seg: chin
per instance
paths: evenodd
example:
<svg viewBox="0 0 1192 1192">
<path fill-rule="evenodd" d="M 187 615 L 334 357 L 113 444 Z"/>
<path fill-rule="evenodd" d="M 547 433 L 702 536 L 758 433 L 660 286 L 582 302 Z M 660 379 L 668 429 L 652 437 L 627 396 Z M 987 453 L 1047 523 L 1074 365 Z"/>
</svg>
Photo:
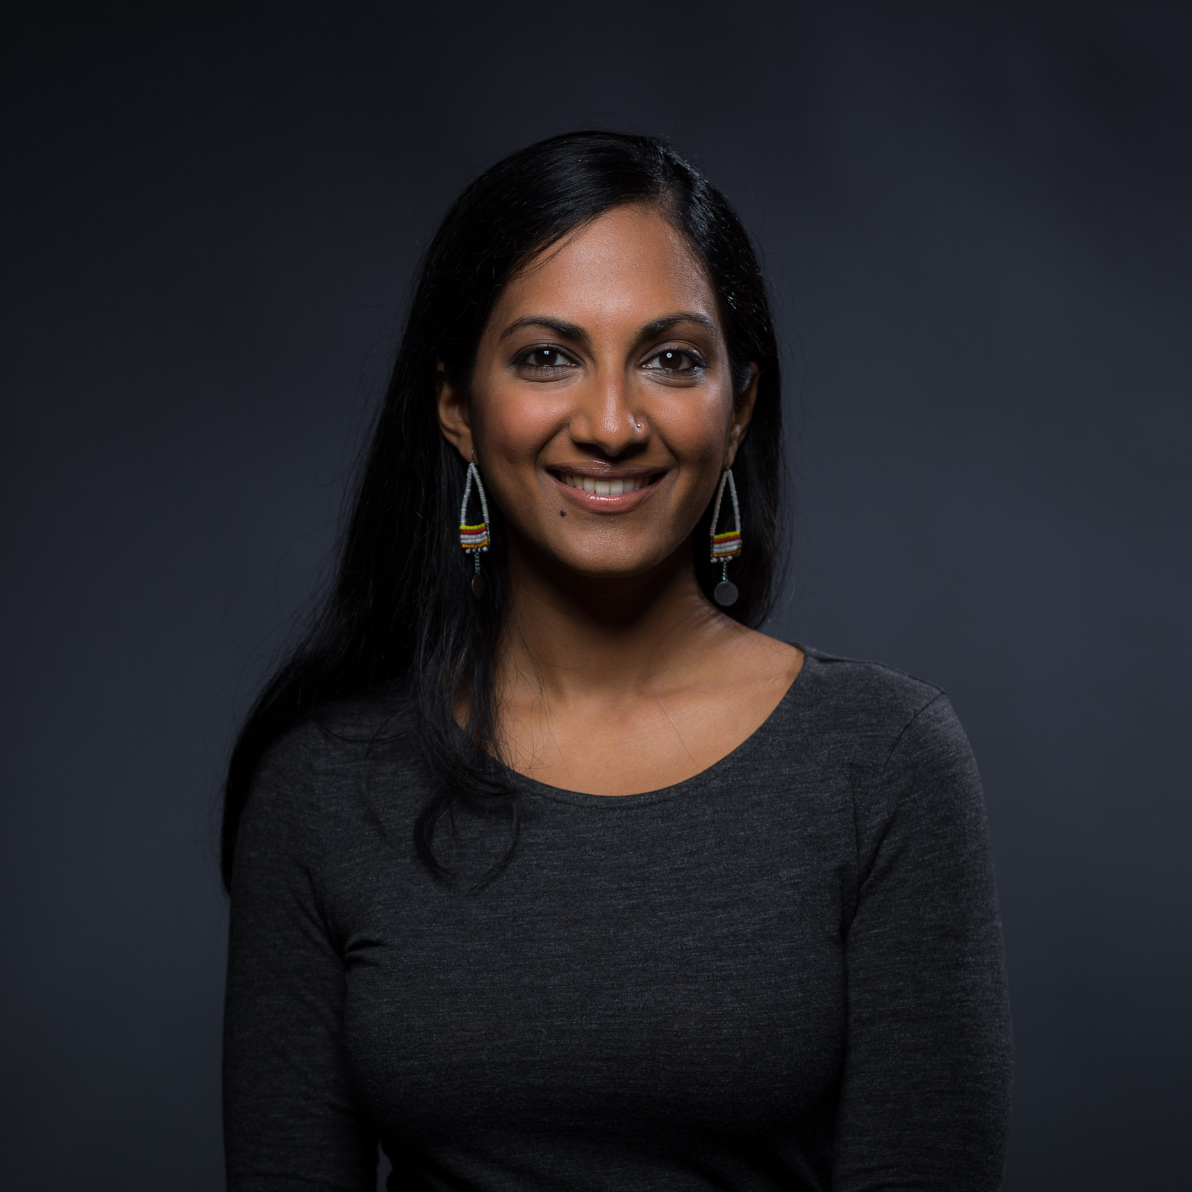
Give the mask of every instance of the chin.
<svg viewBox="0 0 1192 1192">
<path fill-rule="evenodd" d="M 581 555 L 555 555 L 556 563 L 567 572 L 594 582 L 611 582 L 627 580 L 646 575 L 658 568 L 668 557 L 667 553 L 644 555 L 628 556 L 627 552 L 600 551 Z"/>
</svg>

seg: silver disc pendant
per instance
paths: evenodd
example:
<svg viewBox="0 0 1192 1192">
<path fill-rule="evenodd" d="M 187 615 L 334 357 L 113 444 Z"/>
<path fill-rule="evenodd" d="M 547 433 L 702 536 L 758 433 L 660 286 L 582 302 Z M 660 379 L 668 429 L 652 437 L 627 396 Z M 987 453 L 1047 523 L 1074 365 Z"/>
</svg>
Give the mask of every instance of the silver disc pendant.
<svg viewBox="0 0 1192 1192">
<path fill-rule="evenodd" d="M 471 582 L 471 588 L 473 596 L 478 600 L 483 599 L 487 592 L 487 580 L 483 573 L 479 571 L 475 573 Z M 735 589 L 733 598 L 735 600 Z"/>
<path fill-rule="evenodd" d="M 723 607 L 728 607 L 734 604 L 738 598 L 738 589 L 734 583 L 726 579 L 717 584 L 713 593 L 716 603 Z"/>
</svg>

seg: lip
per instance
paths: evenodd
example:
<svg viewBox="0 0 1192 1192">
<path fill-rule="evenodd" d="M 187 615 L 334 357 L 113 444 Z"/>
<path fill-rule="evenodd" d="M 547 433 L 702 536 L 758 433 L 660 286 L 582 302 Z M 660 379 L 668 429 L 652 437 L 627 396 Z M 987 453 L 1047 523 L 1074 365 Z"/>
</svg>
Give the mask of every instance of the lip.
<svg viewBox="0 0 1192 1192">
<path fill-rule="evenodd" d="M 574 505 L 592 512 L 605 513 L 618 513 L 627 512 L 637 507 L 655 491 L 666 469 L 642 467 L 619 468 L 615 469 L 593 467 L 589 465 L 571 466 L 547 468 L 547 474 L 563 497 Z M 602 481 L 631 480 L 653 477 L 653 481 L 640 488 L 618 494 L 602 494 L 577 488 L 563 480 L 560 476 L 572 476 Z"/>
</svg>

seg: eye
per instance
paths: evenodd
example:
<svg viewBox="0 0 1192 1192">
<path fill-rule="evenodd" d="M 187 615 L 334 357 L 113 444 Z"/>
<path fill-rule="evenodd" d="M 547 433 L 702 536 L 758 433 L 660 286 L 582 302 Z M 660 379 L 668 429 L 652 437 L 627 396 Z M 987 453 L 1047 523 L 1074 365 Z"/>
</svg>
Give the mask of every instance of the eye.
<svg viewBox="0 0 1192 1192">
<path fill-rule="evenodd" d="M 689 375 L 704 367 L 704 362 L 698 353 L 688 349 L 668 348 L 658 352 L 644 363 L 645 368 L 674 375 Z"/>
<path fill-rule="evenodd" d="M 549 345 L 541 345 L 522 351 L 515 359 L 515 363 L 518 367 L 534 373 L 554 373 L 564 369 L 574 367 L 574 362 L 559 349 Z"/>
</svg>

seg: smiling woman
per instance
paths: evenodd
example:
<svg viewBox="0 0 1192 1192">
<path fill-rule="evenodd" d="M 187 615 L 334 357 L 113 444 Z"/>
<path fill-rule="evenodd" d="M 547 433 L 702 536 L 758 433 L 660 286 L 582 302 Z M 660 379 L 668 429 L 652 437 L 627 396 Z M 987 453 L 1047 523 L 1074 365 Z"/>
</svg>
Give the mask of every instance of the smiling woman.
<svg viewBox="0 0 1192 1192">
<path fill-rule="evenodd" d="M 633 203 L 612 208 L 531 257 L 501 291 L 485 325 L 466 386 L 448 383 L 444 368 L 438 372 L 438 412 L 443 436 L 467 460 L 477 460 L 498 507 L 506 511 L 506 558 L 513 629 L 501 646 L 499 742 L 503 759 L 517 771 L 558 786 L 598 794 L 628 794 L 672 785 L 702 771 L 736 747 L 767 718 L 799 672 L 802 653 L 713 612 L 698 588 L 691 539 L 724 471 L 732 466 L 756 403 L 758 366 L 751 360 L 734 377 L 716 295 L 702 262 L 656 204 Z M 456 719 L 467 725 L 467 697 L 462 691 Z"/>
<path fill-rule="evenodd" d="M 765 289 L 748 236 L 721 195 L 670 149 L 650 138 L 584 132 L 541 142 L 499 163 L 464 191 L 431 244 L 348 527 L 336 586 L 311 636 L 262 693 L 231 758 L 224 823 L 224 872 L 233 898 L 224 1067 L 229 1188 L 372 1188 L 379 1140 L 393 1163 L 390 1188 L 988 1189 L 999 1185 L 1008 1104 L 1009 1042 L 1000 936 L 979 782 L 964 736 L 940 690 L 882 667 L 834 659 L 756 631 L 770 608 L 780 547 L 781 384 Z"/>
</svg>

